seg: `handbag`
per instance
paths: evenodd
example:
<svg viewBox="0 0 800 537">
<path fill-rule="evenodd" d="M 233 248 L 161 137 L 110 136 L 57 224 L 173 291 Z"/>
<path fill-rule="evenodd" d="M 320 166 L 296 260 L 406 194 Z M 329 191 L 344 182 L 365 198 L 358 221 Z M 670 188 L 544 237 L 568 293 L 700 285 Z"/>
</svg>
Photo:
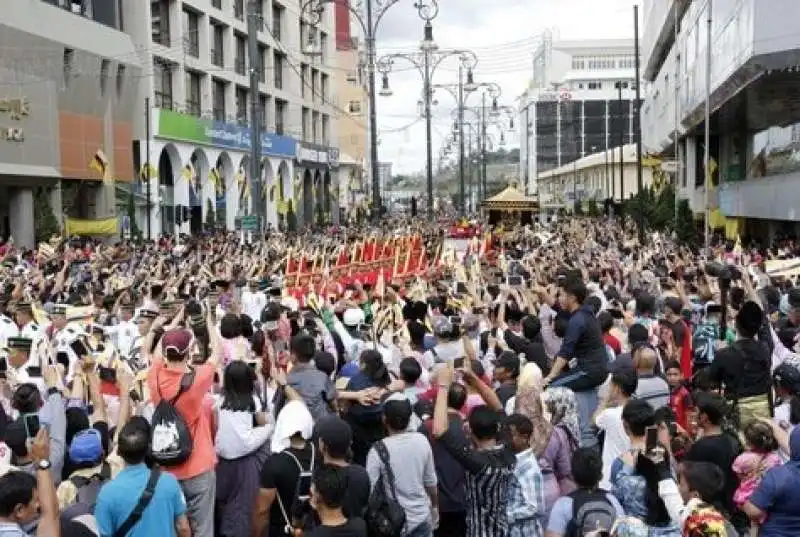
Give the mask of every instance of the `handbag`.
<svg viewBox="0 0 800 537">
<path fill-rule="evenodd" d="M 383 441 L 377 441 L 374 446 L 382 464 L 381 474 L 370 496 L 364 518 L 368 529 L 369 537 L 400 537 L 405 527 L 406 521 L 406 513 L 397 500 L 394 475 L 390 463 L 388 451 Z M 385 481 L 388 481 L 390 495 L 386 494 Z"/>
</svg>

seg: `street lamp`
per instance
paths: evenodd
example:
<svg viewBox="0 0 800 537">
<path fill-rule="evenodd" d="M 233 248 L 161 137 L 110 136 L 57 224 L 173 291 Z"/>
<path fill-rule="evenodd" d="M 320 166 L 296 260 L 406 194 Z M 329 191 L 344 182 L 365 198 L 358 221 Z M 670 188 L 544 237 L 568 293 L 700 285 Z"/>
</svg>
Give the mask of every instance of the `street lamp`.
<svg viewBox="0 0 800 537">
<path fill-rule="evenodd" d="M 301 14 L 305 15 L 312 26 L 316 26 L 321 20 L 327 3 L 346 7 L 352 16 L 360 25 L 364 35 L 367 55 L 370 146 L 370 159 L 372 190 L 372 203 L 376 215 L 379 215 L 381 196 L 379 179 L 378 136 L 376 102 L 376 82 L 375 78 L 376 64 L 376 36 L 379 24 L 388 10 L 400 0 L 363 0 L 363 10 L 361 5 L 352 6 L 348 0 L 304 0 L 301 6 Z M 427 15 L 438 13 L 437 0 L 417 0 L 414 6 L 425 20 L 433 19 Z M 382 84 L 381 95 L 391 95 L 387 77 Z"/>
<path fill-rule="evenodd" d="M 459 73 L 463 69 L 467 69 L 467 84 L 474 84 L 472 70 L 477 62 L 477 56 L 472 51 L 456 49 L 448 50 L 440 50 L 433 39 L 433 30 L 431 21 L 438 15 L 438 5 L 434 1 L 431 5 L 423 6 L 416 4 L 421 18 L 425 21 L 423 39 L 420 45 L 420 51 L 411 53 L 396 53 L 383 56 L 377 61 L 377 70 L 382 73 L 385 86 L 388 90 L 388 76 L 397 60 L 403 60 L 412 64 L 420 73 L 423 79 L 423 94 L 424 116 L 426 120 L 426 172 L 427 208 L 429 218 L 433 219 L 433 160 L 431 107 L 433 103 L 433 90 L 431 82 L 436 69 L 446 59 L 452 57 L 460 58 Z"/>
</svg>

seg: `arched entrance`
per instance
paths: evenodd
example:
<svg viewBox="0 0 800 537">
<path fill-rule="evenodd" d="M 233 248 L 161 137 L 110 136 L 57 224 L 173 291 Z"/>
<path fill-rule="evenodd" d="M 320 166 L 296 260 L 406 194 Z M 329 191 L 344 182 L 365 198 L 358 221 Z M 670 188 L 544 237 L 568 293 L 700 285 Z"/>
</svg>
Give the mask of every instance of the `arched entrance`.
<svg viewBox="0 0 800 537">
<path fill-rule="evenodd" d="M 330 225 L 332 216 L 332 201 L 333 195 L 332 188 L 330 171 L 326 170 L 323 177 L 323 210 L 325 217 L 325 223 Z"/>
<path fill-rule="evenodd" d="M 158 179 L 159 191 L 158 195 L 159 203 L 152 208 L 159 213 L 155 218 L 160 220 L 159 230 L 161 234 L 173 232 L 175 225 L 175 206 L 174 204 L 176 167 L 180 165 L 180 157 L 176 147 L 171 144 L 167 144 L 162 150 L 158 159 Z"/>
<path fill-rule="evenodd" d="M 318 169 L 314 173 L 314 210 L 313 223 L 317 225 L 322 225 L 324 220 L 323 200 L 324 194 L 322 182 L 322 174 Z"/>
<path fill-rule="evenodd" d="M 303 213 L 302 220 L 305 225 L 313 225 L 314 221 L 314 181 L 310 170 L 305 170 L 302 183 Z"/>
<path fill-rule="evenodd" d="M 276 183 L 277 183 L 278 213 L 277 225 L 279 229 L 285 230 L 288 223 L 287 221 L 290 203 L 293 200 L 292 191 L 291 177 L 287 163 L 285 161 L 281 161 L 278 168 Z"/>
<path fill-rule="evenodd" d="M 207 157 L 202 149 L 196 149 L 192 154 L 190 158 L 190 162 L 192 174 L 188 180 L 189 184 L 190 230 L 190 234 L 198 234 L 202 232 L 203 227 L 204 195 L 204 186 L 206 179 L 210 174 L 210 169 Z"/>
<path fill-rule="evenodd" d="M 276 210 L 277 197 L 274 171 L 271 163 L 267 157 L 264 157 L 261 162 L 260 189 L 261 198 L 258 202 L 262 209 L 263 216 L 265 220 L 261 225 L 265 227 L 267 222 L 271 222 L 274 226 L 277 223 L 275 214 Z"/>
</svg>

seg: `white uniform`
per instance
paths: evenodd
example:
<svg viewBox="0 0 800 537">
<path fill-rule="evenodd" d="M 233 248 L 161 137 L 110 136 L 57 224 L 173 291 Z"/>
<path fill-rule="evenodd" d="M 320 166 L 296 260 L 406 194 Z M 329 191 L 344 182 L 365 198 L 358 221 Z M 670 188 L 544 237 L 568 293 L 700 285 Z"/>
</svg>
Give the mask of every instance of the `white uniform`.
<svg viewBox="0 0 800 537">
<path fill-rule="evenodd" d="M 19 329 L 19 337 L 27 338 L 32 340 L 35 347 L 41 339 L 41 338 L 45 337 L 45 329 L 33 321 L 30 321 Z"/>
<path fill-rule="evenodd" d="M 110 336 L 121 356 L 127 356 L 132 352 L 135 341 L 139 338 L 139 326 L 132 320 L 121 321 L 115 326 L 105 327 L 106 333 Z"/>
<path fill-rule="evenodd" d="M 243 313 L 249 316 L 252 320 L 256 321 L 260 320 L 261 313 L 267 303 L 267 298 L 265 293 L 261 291 L 251 291 L 248 289 L 244 289 L 241 296 L 242 309 Z"/>
<path fill-rule="evenodd" d="M 0 348 L 6 347 L 8 339 L 19 336 L 19 329 L 12 319 L 4 315 L 0 315 Z"/>
</svg>

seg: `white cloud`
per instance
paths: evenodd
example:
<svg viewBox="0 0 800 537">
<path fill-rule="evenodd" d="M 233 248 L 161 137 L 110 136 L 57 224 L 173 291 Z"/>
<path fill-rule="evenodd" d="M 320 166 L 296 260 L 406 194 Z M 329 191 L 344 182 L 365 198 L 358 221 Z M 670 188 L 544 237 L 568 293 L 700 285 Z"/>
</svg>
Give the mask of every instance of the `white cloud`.
<svg viewBox="0 0 800 537">
<path fill-rule="evenodd" d="M 555 36 L 565 39 L 587 39 L 633 37 L 633 5 L 640 0 L 466 0 L 439 0 L 440 13 L 433 23 L 435 39 L 441 49 L 471 49 L 479 56 L 475 72 L 476 82 L 496 82 L 502 89 L 501 104 L 512 106 L 531 78 L 531 52 L 544 29 L 552 29 Z M 417 102 L 421 97 L 422 77 L 411 65 L 398 59 L 389 80 L 395 95 L 387 98 L 379 97 L 377 106 L 380 137 L 379 153 L 381 161 L 392 162 L 394 173 L 411 173 L 425 170 L 425 121 L 418 115 Z M 387 12 L 378 33 L 378 56 L 393 52 L 411 52 L 416 50 L 422 37 L 423 23 L 409 2 L 402 0 Z M 433 151 L 435 160 L 452 124 L 451 113 L 456 107 L 456 101 L 443 90 L 436 93 L 439 104 L 434 110 L 433 135 Z M 443 63 L 434 75 L 433 84 L 457 84 L 457 60 L 451 59 Z M 509 133 L 507 147 L 518 147 L 517 134 Z M 468 106 L 480 106 L 477 96 L 471 96 Z M 376 82 L 380 90 L 380 74 Z"/>
</svg>

